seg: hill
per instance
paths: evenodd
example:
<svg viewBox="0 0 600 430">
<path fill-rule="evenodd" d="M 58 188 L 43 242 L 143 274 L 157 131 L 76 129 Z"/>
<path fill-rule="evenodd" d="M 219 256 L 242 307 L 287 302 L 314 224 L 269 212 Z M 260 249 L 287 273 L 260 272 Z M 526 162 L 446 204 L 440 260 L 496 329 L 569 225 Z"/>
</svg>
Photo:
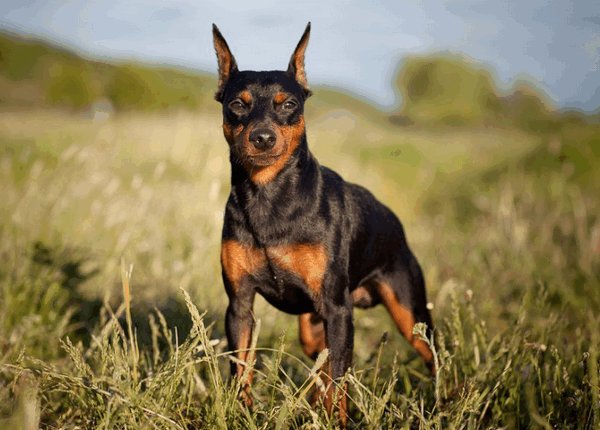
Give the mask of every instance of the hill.
<svg viewBox="0 0 600 430">
<path fill-rule="evenodd" d="M 215 76 L 209 73 L 177 67 L 134 62 L 113 62 L 84 57 L 68 49 L 45 41 L 21 35 L 0 32 L 0 105 L 28 107 L 58 107 L 82 111 L 98 104 L 119 111 L 158 111 L 172 109 L 196 110 L 213 107 Z M 383 111 L 358 96 L 343 90 L 329 87 L 312 87 L 319 97 L 314 97 L 307 106 L 309 114 L 341 109 L 384 126 L 390 123 L 398 125 L 419 124 L 430 126 L 513 126 L 534 131 L 555 130 L 563 123 L 568 122 L 579 124 L 596 121 L 592 116 L 573 111 L 559 112 L 542 92 L 531 83 L 517 81 L 506 94 L 499 90 L 490 70 L 465 57 L 452 54 L 437 54 L 428 56 L 411 56 L 401 62 L 393 84 L 402 102 L 400 110 L 392 113 Z"/>
<path fill-rule="evenodd" d="M 114 63 L 85 58 L 71 51 L 47 42 L 7 33 L 0 33 L 0 103 L 7 105 L 30 107 L 56 106 L 74 109 L 84 109 L 98 100 L 107 99 L 117 110 L 159 110 L 169 108 L 199 108 L 212 98 L 214 82 L 211 75 L 199 72 L 154 65 L 134 63 Z"/>
<path fill-rule="evenodd" d="M 582 124 L 599 121 L 594 116 L 574 110 L 561 111 L 557 109 L 548 96 L 530 80 L 517 79 L 508 90 L 500 89 L 491 70 L 487 67 L 465 56 L 447 53 L 440 53 L 426 56 L 409 56 L 402 61 L 394 80 L 395 89 L 401 100 L 401 107 L 391 118 L 393 122 L 400 124 L 420 124 L 450 126 L 489 126 L 516 127 L 536 132 L 543 131 L 552 132 L 557 130 L 566 123 Z"/>
<path fill-rule="evenodd" d="M 0 32 L 0 104 L 7 106 L 36 107 L 59 107 L 77 110 L 86 108 L 100 100 L 108 101 L 115 110 L 155 111 L 176 108 L 197 110 L 207 106 L 214 107 L 213 95 L 216 87 L 216 77 L 209 73 L 172 66 L 161 66 L 136 62 L 117 63 L 86 58 L 72 51 L 45 41 L 20 35 Z M 349 110 L 366 115 L 373 120 L 386 120 L 385 114 L 358 97 L 328 87 L 316 87 L 320 99 L 310 105 L 309 109 L 320 111 L 343 106 Z"/>
</svg>

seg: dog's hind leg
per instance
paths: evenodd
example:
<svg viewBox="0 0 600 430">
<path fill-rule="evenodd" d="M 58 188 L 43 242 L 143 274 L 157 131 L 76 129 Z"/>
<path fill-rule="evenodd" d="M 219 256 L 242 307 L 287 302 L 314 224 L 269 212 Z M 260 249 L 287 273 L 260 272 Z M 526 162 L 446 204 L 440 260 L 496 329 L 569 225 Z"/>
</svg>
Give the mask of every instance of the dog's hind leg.
<svg viewBox="0 0 600 430">
<path fill-rule="evenodd" d="M 320 352 L 326 348 L 324 322 L 315 312 L 310 312 L 299 315 L 299 339 L 304 353 L 311 359 L 316 360 Z M 316 405 L 320 398 L 325 398 L 324 386 L 320 386 L 316 384 L 310 396 L 310 404 Z M 325 363 L 318 376 L 316 376 L 315 383 L 320 376 L 322 381 L 328 381 L 327 371 L 330 364 Z"/>
<path fill-rule="evenodd" d="M 427 304 L 424 281 L 421 269 L 414 256 L 410 252 L 402 262 L 397 264 L 394 270 L 385 274 L 378 279 L 374 281 L 377 293 L 381 301 L 387 309 L 400 332 L 421 356 L 430 370 L 434 375 L 436 370 L 431 349 L 427 343 L 413 334 L 413 329 L 416 323 L 425 323 L 427 327 L 427 336 L 430 340 L 433 327 Z"/>
<path fill-rule="evenodd" d="M 335 378 L 341 376 L 339 369 L 335 369 L 332 364 L 332 356 L 330 356 L 323 365 L 316 376 L 316 381 L 321 380 L 321 385 L 317 382 L 310 397 L 310 404 L 316 405 L 321 399 L 330 414 L 336 407 L 339 411 L 340 423 L 344 429 L 347 418 L 347 401 L 346 386 L 336 390 L 334 382 Z M 307 313 L 299 315 L 299 336 L 302 347 L 305 354 L 312 359 L 316 359 L 321 351 L 323 351 L 330 343 L 330 355 L 336 346 L 330 338 L 328 343 L 326 338 L 325 323 L 316 313 Z M 333 400 L 337 396 L 337 403 L 334 407 Z"/>
<path fill-rule="evenodd" d="M 310 358 L 314 360 L 325 347 L 325 335 L 324 324 L 321 318 L 314 312 L 299 314 L 299 337 L 302 348 L 305 354 Z"/>
</svg>

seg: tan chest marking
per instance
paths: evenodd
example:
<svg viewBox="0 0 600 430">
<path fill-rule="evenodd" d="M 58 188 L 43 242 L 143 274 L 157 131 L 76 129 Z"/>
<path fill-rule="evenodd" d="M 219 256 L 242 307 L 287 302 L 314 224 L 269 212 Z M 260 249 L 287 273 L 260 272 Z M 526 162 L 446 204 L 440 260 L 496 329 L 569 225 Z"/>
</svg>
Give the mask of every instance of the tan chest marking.
<svg viewBox="0 0 600 430">
<path fill-rule="evenodd" d="M 300 277 L 313 294 L 320 294 L 328 261 L 327 253 L 323 244 L 297 244 L 295 245 L 285 245 L 268 248 L 266 252 L 272 263 L 278 267 L 293 273 Z M 242 278 L 252 274 L 266 266 L 266 260 L 264 252 L 260 249 L 248 246 L 234 240 L 227 240 L 222 243 L 221 260 L 223 269 L 235 292 L 239 288 L 239 284 Z"/>
<path fill-rule="evenodd" d="M 232 285 L 234 292 L 238 290 L 241 279 L 245 276 L 251 275 L 265 265 L 265 257 L 263 252 L 259 249 L 251 247 L 234 240 L 227 240 L 222 243 L 221 254 L 221 262 L 224 271 Z"/>
<path fill-rule="evenodd" d="M 279 267 L 289 271 L 298 275 L 312 292 L 316 294 L 320 293 L 328 261 L 327 254 L 325 248 L 322 244 L 300 244 L 298 245 L 289 245 L 270 248 L 267 251 L 269 258 Z"/>
</svg>

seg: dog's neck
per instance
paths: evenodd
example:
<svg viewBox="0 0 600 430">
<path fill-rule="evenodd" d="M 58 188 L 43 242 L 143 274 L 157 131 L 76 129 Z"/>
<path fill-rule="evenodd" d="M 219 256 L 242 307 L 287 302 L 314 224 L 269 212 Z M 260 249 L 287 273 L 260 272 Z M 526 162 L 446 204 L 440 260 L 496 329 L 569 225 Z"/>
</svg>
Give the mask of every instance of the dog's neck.
<svg viewBox="0 0 600 430">
<path fill-rule="evenodd" d="M 243 166 L 232 161 L 232 181 L 231 192 L 228 204 L 233 210 L 237 209 L 239 214 L 245 221 L 246 227 L 253 235 L 258 246 L 266 246 L 270 243 L 281 242 L 282 238 L 290 237 L 290 231 L 298 230 L 298 213 L 312 214 L 314 210 L 308 209 L 312 206 L 316 207 L 320 203 L 314 198 L 316 191 L 321 187 L 320 169 L 319 164 L 308 149 L 305 136 L 300 145 L 296 149 L 284 166 L 270 182 L 260 185 L 253 183 Z"/>
<path fill-rule="evenodd" d="M 308 149 L 306 134 L 301 136 L 301 142 L 295 150 L 275 177 L 265 184 L 257 184 L 253 182 L 247 168 L 238 161 L 235 156 L 230 155 L 231 169 L 231 179 L 232 193 L 241 193 L 248 197 L 259 195 L 269 195 L 275 193 L 290 192 L 302 186 L 303 180 L 314 175 L 318 174 L 318 164 L 315 158 Z"/>
</svg>

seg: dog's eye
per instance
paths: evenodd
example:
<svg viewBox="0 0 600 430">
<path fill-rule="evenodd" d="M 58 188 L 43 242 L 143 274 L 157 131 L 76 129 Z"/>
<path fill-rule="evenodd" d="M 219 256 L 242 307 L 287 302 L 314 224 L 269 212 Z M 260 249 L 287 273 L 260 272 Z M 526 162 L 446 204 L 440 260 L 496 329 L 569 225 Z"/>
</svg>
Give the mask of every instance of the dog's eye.
<svg viewBox="0 0 600 430">
<path fill-rule="evenodd" d="M 282 108 L 285 110 L 290 110 L 294 109 L 297 105 L 297 104 L 295 101 L 291 100 L 287 100 L 282 104 Z"/>
<path fill-rule="evenodd" d="M 236 111 L 243 111 L 246 107 L 246 106 L 241 100 L 237 99 L 236 99 L 231 102 L 228 105 L 231 110 Z"/>
</svg>

